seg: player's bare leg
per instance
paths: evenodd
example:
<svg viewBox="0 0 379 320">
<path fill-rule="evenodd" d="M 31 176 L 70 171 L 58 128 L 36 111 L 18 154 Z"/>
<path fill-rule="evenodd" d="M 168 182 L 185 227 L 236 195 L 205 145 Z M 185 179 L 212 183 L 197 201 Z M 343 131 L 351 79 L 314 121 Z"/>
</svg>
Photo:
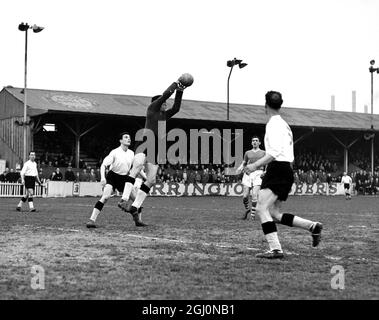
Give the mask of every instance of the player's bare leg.
<svg viewBox="0 0 379 320">
<path fill-rule="evenodd" d="M 24 197 L 22 197 L 19 203 L 16 208 L 17 211 L 21 211 L 22 205 L 24 202 L 28 201 L 29 209 L 30 212 L 35 212 L 36 210 L 34 207 L 33 198 L 34 192 L 33 188 L 30 188 L 26 189 L 26 192 Z"/>
<path fill-rule="evenodd" d="M 131 192 L 132 192 L 134 184 L 135 184 L 135 179 L 140 172 L 143 168 L 145 163 L 146 158 L 145 154 L 141 153 L 139 153 L 135 155 L 133 162 L 132 167 L 128 176 L 129 182 L 128 180 L 125 184 L 124 189 L 120 202 L 118 203 L 118 207 L 124 211 L 125 211 L 129 210 L 127 201 L 129 200 Z"/>
<path fill-rule="evenodd" d="M 145 165 L 146 180 L 137 191 L 136 199 L 134 201 L 128 212 L 132 214 L 136 224 L 136 226 L 147 226 L 142 222 L 140 209 L 143 203 L 147 196 L 150 192 L 150 188 L 156 183 L 156 176 L 159 166 L 148 162 Z"/>
<path fill-rule="evenodd" d="M 282 224 L 287 226 L 300 228 L 311 232 L 312 238 L 313 239 L 312 244 L 313 247 L 316 247 L 319 243 L 321 239 L 321 232 L 323 227 L 321 223 L 302 218 L 298 216 L 288 213 L 280 213 L 281 201 L 277 200 L 269 210 L 272 217 L 275 222 Z"/>
<path fill-rule="evenodd" d="M 260 190 L 260 185 L 255 185 L 257 186 L 253 186 L 252 190 L 252 194 L 251 211 L 251 217 L 254 221 L 256 212 L 256 207 L 258 199 L 258 195 Z"/>
<path fill-rule="evenodd" d="M 25 190 L 25 194 L 21 199 L 19 203 L 16 208 L 17 211 L 21 211 L 22 209 L 23 202 L 24 204 L 28 199 L 29 193 L 27 189 Z"/>
<path fill-rule="evenodd" d="M 95 228 L 97 227 L 95 223 L 98 216 L 106 203 L 111 196 L 113 191 L 113 189 L 112 185 L 108 184 L 106 184 L 104 188 L 102 196 L 100 199 L 95 205 L 93 209 L 92 214 L 89 221 L 86 226 L 88 227 L 86 228 Z"/>
<path fill-rule="evenodd" d="M 34 206 L 33 199 L 34 193 L 34 189 L 30 188 L 32 189 L 28 189 L 28 199 L 29 211 L 31 212 L 35 212 L 36 210 Z"/>
<path fill-rule="evenodd" d="M 260 190 L 256 209 L 256 213 L 261 223 L 262 229 L 269 246 L 270 250 L 264 253 L 256 255 L 256 257 L 261 258 L 274 259 L 283 258 L 283 252 L 278 238 L 276 225 L 271 215 L 269 210 L 274 204 L 277 199 L 277 195 L 276 195 L 269 189 Z"/>
<path fill-rule="evenodd" d="M 250 192 L 251 188 L 245 185 L 243 187 L 243 203 L 245 210 L 244 214 L 242 217 L 243 220 L 246 220 L 251 212 L 251 209 L 249 208 L 250 198 Z"/>
</svg>

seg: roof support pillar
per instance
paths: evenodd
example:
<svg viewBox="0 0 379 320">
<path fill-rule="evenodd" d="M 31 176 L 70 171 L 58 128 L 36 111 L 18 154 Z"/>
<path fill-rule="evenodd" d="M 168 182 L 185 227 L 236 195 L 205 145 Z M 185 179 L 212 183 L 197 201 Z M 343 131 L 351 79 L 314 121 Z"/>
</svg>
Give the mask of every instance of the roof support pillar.
<svg viewBox="0 0 379 320">
<path fill-rule="evenodd" d="M 100 125 L 101 122 L 99 122 L 94 125 L 93 125 L 87 129 L 81 127 L 81 121 L 79 118 L 75 118 L 74 122 L 75 128 L 74 130 L 68 123 L 67 123 L 63 121 L 63 123 L 73 134 L 75 138 L 75 167 L 79 169 L 80 157 L 80 139 L 85 135 Z"/>
<path fill-rule="evenodd" d="M 330 135 L 344 148 L 344 171 L 347 172 L 348 172 L 349 162 L 348 158 L 349 156 L 348 152 L 351 147 L 360 139 L 358 138 L 354 139 L 351 143 L 347 145 L 344 143 L 339 139 L 331 132 L 330 131 Z"/>
<path fill-rule="evenodd" d="M 299 142 L 303 140 L 309 136 L 314 133 L 315 129 L 313 128 L 312 127 L 311 131 L 304 134 L 294 141 L 294 145 Z"/>
</svg>

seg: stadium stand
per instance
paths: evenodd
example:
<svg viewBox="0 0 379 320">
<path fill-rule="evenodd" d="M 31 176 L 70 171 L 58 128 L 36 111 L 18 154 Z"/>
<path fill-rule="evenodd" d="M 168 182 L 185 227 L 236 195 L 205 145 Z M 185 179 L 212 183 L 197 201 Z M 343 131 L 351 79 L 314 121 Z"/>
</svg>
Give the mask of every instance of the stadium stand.
<svg viewBox="0 0 379 320">
<path fill-rule="evenodd" d="M 150 101 L 150 97 L 127 95 L 74 92 L 50 90 L 28 89 L 28 117 L 31 121 L 28 137 L 28 150 L 35 149 L 39 165 L 43 170 L 43 174 L 48 178 L 57 166 L 64 176 L 67 167 L 71 165 L 76 176 L 84 167 L 89 171 L 98 168 L 102 160 L 115 145 L 115 138 L 118 132 L 128 130 L 133 136 L 144 124 L 146 109 Z M 324 180 L 327 173 L 332 173 L 334 179 L 344 170 L 371 170 L 371 143 L 363 137 L 369 132 L 372 125 L 375 130 L 379 127 L 379 116 L 362 113 L 284 107 L 283 116 L 290 125 L 294 133 L 295 151 L 295 159 L 294 167 L 300 179 L 305 181 Z M 263 137 L 266 118 L 263 106 L 253 105 L 230 104 L 230 121 L 226 121 L 226 103 L 183 100 L 181 110 L 167 125 L 168 131 L 174 128 L 181 128 L 187 133 L 192 129 L 220 130 L 227 129 L 242 129 L 244 136 L 244 151 L 249 148 L 249 136 L 257 134 Z M 2 158 L 7 160 L 7 166 L 13 168 L 22 160 L 22 127 L 16 125 L 23 115 L 23 95 L 22 88 L 4 87 L 0 94 L 0 145 Z M 206 172 L 200 163 L 197 168 L 194 164 L 188 163 L 177 167 L 166 174 L 166 165 L 162 165 L 161 180 L 181 180 L 224 181 L 241 178 L 228 175 L 224 163 L 207 166 Z M 378 168 L 379 154 L 379 139 L 375 139 L 375 164 Z M 52 130 L 48 130 L 47 124 L 52 124 Z"/>
</svg>

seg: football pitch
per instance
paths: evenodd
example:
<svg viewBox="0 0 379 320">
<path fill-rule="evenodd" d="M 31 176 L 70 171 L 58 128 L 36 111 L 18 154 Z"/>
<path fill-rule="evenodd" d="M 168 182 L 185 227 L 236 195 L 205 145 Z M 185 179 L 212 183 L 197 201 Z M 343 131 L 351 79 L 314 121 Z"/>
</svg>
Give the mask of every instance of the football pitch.
<svg viewBox="0 0 379 320">
<path fill-rule="evenodd" d="M 239 219 L 243 213 L 242 199 L 238 197 L 185 197 L 181 198 L 151 197 L 146 200 L 143 212 L 144 221 L 150 225 L 144 228 L 135 227 L 130 215 L 117 209 L 118 198 L 112 198 L 105 206 L 97 221 L 99 228 L 90 230 L 84 227 L 98 198 L 37 198 L 34 202 L 38 211 L 30 214 L 26 208 L 21 213 L 14 210 L 20 199 L 0 198 L 0 299 L 156 299 L 163 300 L 200 299 L 204 300 L 217 299 L 243 300 L 264 299 L 379 299 L 379 197 L 355 197 L 349 201 L 342 197 L 308 196 L 291 196 L 283 206 L 283 212 L 290 212 L 306 218 L 322 222 L 324 226 L 322 241 L 317 248 L 312 248 L 310 233 L 299 229 L 278 225 L 278 232 L 285 255 L 283 260 L 264 260 L 255 258 L 255 254 L 267 249 L 259 222 Z M 33 288 L 35 266 L 44 272 L 44 288 Z"/>
</svg>

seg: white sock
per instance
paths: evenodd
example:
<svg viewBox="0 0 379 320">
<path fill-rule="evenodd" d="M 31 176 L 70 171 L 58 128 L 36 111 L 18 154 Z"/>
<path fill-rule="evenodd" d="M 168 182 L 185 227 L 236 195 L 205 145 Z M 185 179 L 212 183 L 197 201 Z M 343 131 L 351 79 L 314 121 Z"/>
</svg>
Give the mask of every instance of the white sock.
<svg viewBox="0 0 379 320">
<path fill-rule="evenodd" d="M 293 223 L 293 227 L 296 227 L 301 228 L 309 231 L 313 224 L 313 221 L 312 221 L 298 217 L 299 216 L 294 216 Z"/>
<path fill-rule="evenodd" d="M 21 199 L 20 202 L 19 201 L 18 207 L 22 207 L 23 201 Z"/>
<path fill-rule="evenodd" d="M 133 184 L 129 183 L 131 182 L 126 182 L 125 185 L 124 190 L 122 196 L 122 200 L 128 201 L 133 188 Z"/>
<path fill-rule="evenodd" d="M 29 201 L 31 202 L 27 202 L 29 203 L 29 207 L 30 209 L 34 209 L 34 206 L 33 201 Z"/>
<path fill-rule="evenodd" d="M 281 245 L 278 238 L 277 232 L 272 232 L 265 235 L 265 236 L 269 245 L 271 251 L 274 250 L 278 250 L 282 251 Z"/>
<path fill-rule="evenodd" d="M 95 222 L 100 212 L 101 211 L 96 208 L 94 208 L 91 216 L 90 219 L 91 220 Z"/>
<path fill-rule="evenodd" d="M 137 193 L 136 198 L 133 203 L 132 206 L 137 207 L 135 208 L 140 208 L 145 199 L 146 199 L 147 195 L 145 192 L 139 189 Z"/>
</svg>

